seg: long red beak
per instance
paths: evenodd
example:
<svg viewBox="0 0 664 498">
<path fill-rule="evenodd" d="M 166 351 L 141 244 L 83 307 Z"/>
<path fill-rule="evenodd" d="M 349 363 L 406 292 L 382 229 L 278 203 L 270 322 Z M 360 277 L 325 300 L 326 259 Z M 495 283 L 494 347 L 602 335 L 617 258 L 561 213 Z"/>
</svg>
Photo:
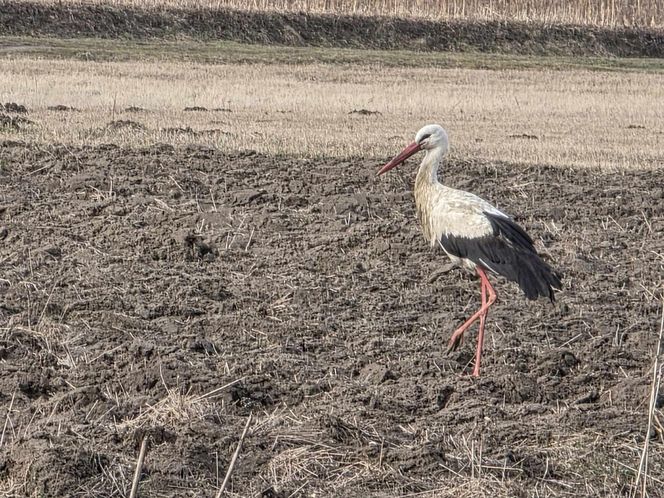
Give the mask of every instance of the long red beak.
<svg viewBox="0 0 664 498">
<path fill-rule="evenodd" d="M 381 175 L 387 172 L 397 166 L 416 153 L 421 150 L 420 144 L 413 142 L 404 149 L 400 153 L 384 166 L 381 169 L 376 175 Z"/>
</svg>

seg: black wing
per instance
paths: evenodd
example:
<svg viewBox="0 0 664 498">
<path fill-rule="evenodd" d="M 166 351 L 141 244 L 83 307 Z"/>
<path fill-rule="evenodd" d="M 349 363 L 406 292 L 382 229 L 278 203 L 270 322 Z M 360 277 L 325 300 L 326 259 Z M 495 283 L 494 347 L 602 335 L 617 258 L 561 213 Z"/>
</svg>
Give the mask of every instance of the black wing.
<svg viewBox="0 0 664 498">
<path fill-rule="evenodd" d="M 455 256 L 467 259 L 487 270 L 503 276 L 511 281 L 517 282 L 528 299 L 536 299 L 541 296 L 554 301 L 554 290 L 561 289 L 561 275 L 549 265 L 541 259 L 534 246 L 532 238 L 513 219 L 497 214 L 482 212 L 489 221 L 494 232 L 490 235 L 474 238 L 443 235 L 440 241 L 446 252 Z"/>
</svg>

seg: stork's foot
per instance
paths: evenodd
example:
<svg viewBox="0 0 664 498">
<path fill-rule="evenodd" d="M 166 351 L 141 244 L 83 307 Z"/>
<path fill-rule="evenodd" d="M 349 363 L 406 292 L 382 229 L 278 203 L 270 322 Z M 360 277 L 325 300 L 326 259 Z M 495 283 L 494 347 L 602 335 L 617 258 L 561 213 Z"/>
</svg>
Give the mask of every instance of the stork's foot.
<svg viewBox="0 0 664 498">
<path fill-rule="evenodd" d="M 479 319 L 486 310 L 484 306 L 464 322 L 461 326 L 455 330 L 450 339 L 447 352 L 449 353 L 455 351 L 463 341 L 464 334 L 467 330 L 475 321 Z"/>
<path fill-rule="evenodd" d="M 463 342 L 463 332 L 457 335 L 457 331 L 455 331 L 455 332 L 450 339 L 448 345 L 447 350 L 447 354 L 449 354 L 456 351 Z"/>
</svg>

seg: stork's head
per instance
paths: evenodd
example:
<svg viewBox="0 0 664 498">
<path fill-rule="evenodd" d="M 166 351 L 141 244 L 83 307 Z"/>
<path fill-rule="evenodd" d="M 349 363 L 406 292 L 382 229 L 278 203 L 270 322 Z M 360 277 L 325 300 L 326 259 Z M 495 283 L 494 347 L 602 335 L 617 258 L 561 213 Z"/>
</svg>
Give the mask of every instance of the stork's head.
<svg viewBox="0 0 664 498">
<path fill-rule="evenodd" d="M 446 132 L 439 124 L 431 124 L 423 127 L 417 133 L 414 142 L 409 145 L 400 153 L 384 166 L 378 173 L 378 175 L 383 174 L 397 166 L 416 153 L 421 150 L 440 150 L 443 155 L 448 151 L 449 147 L 448 137 Z"/>
</svg>

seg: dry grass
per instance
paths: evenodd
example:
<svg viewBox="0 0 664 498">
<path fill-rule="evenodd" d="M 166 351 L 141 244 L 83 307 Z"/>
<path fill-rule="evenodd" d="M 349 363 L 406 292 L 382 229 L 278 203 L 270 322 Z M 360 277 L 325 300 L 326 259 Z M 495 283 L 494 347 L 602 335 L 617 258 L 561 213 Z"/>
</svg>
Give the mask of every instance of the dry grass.
<svg viewBox="0 0 664 498">
<path fill-rule="evenodd" d="M 523 460 L 508 464 L 499 456 L 485 454 L 482 430 L 453 432 L 444 424 L 429 423 L 425 429 L 414 429 L 419 436 L 413 441 L 405 442 L 386 435 L 371 425 L 330 417 L 331 423 L 322 422 L 328 417 L 300 406 L 296 411 L 282 408 L 258 417 L 257 427 L 251 432 L 253 437 L 274 442 L 270 448 L 272 455 L 261 478 L 276 489 L 294 489 L 300 484 L 308 494 L 341 495 L 353 488 L 381 490 L 373 496 L 434 497 L 496 497 L 519 496 L 527 490 L 526 496 L 556 497 L 567 496 L 619 496 L 615 491 L 617 482 L 627 488 L 631 469 L 622 462 L 632 463 L 638 454 L 638 448 L 611 443 L 609 447 L 594 431 L 580 431 L 573 434 L 554 431 L 552 439 L 548 443 L 523 442 L 515 451 L 546 461 L 557 462 L 550 469 L 546 468 L 533 481 L 531 464 Z M 429 454 L 420 452 L 432 440 L 445 447 L 445 457 L 435 467 L 428 479 L 413 476 L 399 467 L 404 461 L 388 458 L 382 459 L 380 454 L 418 455 L 421 465 L 430 465 Z M 347 440 L 339 441 L 337 423 L 342 424 Z M 598 473 L 607 478 L 602 486 L 595 477 Z M 651 484 L 657 484 L 658 479 L 650 474 Z M 259 488 L 242 496 L 261 493 Z M 535 428 L 524 425 L 525 433 Z M 544 432 L 552 426 L 538 428 Z"/>
<path fill-rule="evenodd" d="M 548 23 L 586 24 L 608 26 L 636 25 L 643 26 L 661 26 L 664 21 L 664 0 L 641 0 L 637 1 L 619 0 L 558 0 L 554 1 L 540 0 L 318 0 L 113 0 L 65 0 L 71 3 L 96 3 L 151 8 L 167 6 L 179 8 L 197 8 L 212 9 L 227 7 L 245 10 L 272 11 L 281 11 L 382 16 L 414 17 L 440 20 L 449 19 L 534 21 Z M 54 0 L 36 0 L 45 3 L 54 3 Z"/>
<path fill-rule="evenodd" d="M 167 395 L 153 405 L 146 406 L 139 416 L 121 423 L 119 427 L 136 429 L 145 427 L 164 426 L 171 428 L 176 428 L 190 421 L 200 419 L 215 413 L 215 408 L 214 404 L 197 396 L 187 393 L 180 392 L 176 389 L 167 389 Z"/>
<path fill-rule="evenodd" d="M 528 163 L 619 168 L 649 168 L 661 164 L 663 139 L 662 108 L 652 103 L 664 101 L 661 75 L 635 72 L 609 73 L 580 70 L 553 71 L 483 70 L 365 66 L 234 64 L 217 66 L 182 63 L 100 63 L 20 59 L 0 61 L 0 102 L 12 101 L 28 106 L 33 123 L 18 130 L 2 129 L 2 137 L 47 143 L 87 144 L 114 143 L 125 146 L 140 146 L 158 142 L 178 144 L 200 143 L 226 150 L 249 149 L 271 154 L 280 153 L 308 156 L 366 157 L 385 158 L 407 143 L 424 123 L 439 122 L 450 130 L 453 153 L 460 157 Z M 47 108 L 59 104 L 74 107 L 79 111 L 54 111 Z M 210 110 L 185 112 L 184 107 L 202 106 Z M 133 105 L 146 110 L 138 112 L 123 111 Z M 359 114 L 352 111 L 366 110 L 377 114 Z"/>
</svg>

